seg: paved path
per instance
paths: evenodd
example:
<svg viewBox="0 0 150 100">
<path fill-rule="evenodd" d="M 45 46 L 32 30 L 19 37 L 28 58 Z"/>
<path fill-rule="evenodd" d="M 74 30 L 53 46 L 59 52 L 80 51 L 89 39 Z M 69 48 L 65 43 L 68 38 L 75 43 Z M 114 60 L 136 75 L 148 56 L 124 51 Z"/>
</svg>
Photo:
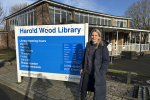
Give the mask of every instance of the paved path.
<svg viewBox="0 0 150 100">
<path fill-rule="evenodd" d="M 78 83 L 67 82 L 61 81 L 51 80 L 45 79 L 33 78 L 23 77 L 22 81 L 19 85 L 17 82 L 17 69 L 15 61 L 13 61 L 11 66 L 4 66 L 0 68 L 0 83 L 1 83 L 15 90 L 20 93 L 29 97 L 36 100 L 80 100 L 80 95 L 77 91 L 78 85 Z M 128 85 L 120 83 L 113 82 L 111 81 L 107 81 L 107 100 L 138 100 L 134 98 L 132 98 L 134 87 L 133 85 Z M 92 100 L 93 96 L 93 92 L 89 92 L 87 96 L 87 100 Z M 27 100 L 27 98 L 24 98 L 24 100 Z"/>
</svg>

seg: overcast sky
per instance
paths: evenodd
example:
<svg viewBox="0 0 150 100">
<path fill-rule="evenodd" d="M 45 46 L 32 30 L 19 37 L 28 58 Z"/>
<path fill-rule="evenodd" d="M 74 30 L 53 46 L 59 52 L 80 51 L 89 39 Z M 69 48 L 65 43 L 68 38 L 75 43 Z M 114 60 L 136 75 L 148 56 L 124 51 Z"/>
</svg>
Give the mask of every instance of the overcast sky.
<svg viewBox="0 0 150 100">
<path fill-rule="evenodd" d="M 80 8 L 94 11 L 108 14 L 119 16 L 124 16 L 124 13 L 130 5 L 133 5 L 131 4 L 135 1 L 139 1 L 137 0 L 53 0 L 55 1 L 69 5 Z M 21 3 L 28 2 L 26 3 L 30 4 L 38 0 L 0 0 L 4 7 L 5 8 L 7 9 L 7 15 L 9 12 L 10 7 L 16 4 Z"/>
</svg>

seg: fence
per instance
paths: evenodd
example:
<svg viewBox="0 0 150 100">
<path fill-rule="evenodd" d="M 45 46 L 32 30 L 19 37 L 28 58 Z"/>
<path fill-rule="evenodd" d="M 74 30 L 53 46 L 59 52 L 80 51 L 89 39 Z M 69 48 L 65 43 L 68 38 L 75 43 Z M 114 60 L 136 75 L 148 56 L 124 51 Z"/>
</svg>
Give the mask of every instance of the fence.
<svg viewBox="0 0 150 100">
<path fill-rule="evenodd" d="M 120 55 L 122 51 L 133 51 L 140 52 L 140 47 L 141 49 L 141 51 L 148 51 L 149 49 L 149 44 L 131 44 L 129 45 L 125 45 L 111 46 L 107 46 L 108 50 L 111 51 L 113 51 L 109 54 L 116 55 Z"/>
</svg>

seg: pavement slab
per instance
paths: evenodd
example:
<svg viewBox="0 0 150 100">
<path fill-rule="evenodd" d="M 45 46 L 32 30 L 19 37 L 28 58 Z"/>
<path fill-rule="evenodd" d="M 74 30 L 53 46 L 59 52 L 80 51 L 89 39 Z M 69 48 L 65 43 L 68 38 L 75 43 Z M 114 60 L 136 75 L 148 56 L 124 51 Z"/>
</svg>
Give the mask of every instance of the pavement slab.
<svg viewBox="0 0 150 100">
<path fill-rule="evenodd" d="M 12 65 L 8 66 L 4 66 L 0 68 L 0 83 L 1 83 L 7 86 L 24 95 L 36 100 L 80 100 L 80 96 L 81 96 L 78 91 L 77 93 L 79 83 L 67 82 L 60 81 L 54 80 L 44 79 L 36 78 L 22 77 L 22 82 L 20 83 L 17 82 L 17 67 L 15 61 L 12 62 Z M 136 100 L 138 99 L 134 98 L 131 97 L 133 93 L 133 85 L 128 85 L 126 84 L 109 81 L 107 81 L 107 96 L 106 94 L 107 100 L 129 100 L 126 98 L 131 98 L 132 100 Z M 87 100 L 93 100 L 93 97 L 94 93 L 88 91 Z"/>
</svg>

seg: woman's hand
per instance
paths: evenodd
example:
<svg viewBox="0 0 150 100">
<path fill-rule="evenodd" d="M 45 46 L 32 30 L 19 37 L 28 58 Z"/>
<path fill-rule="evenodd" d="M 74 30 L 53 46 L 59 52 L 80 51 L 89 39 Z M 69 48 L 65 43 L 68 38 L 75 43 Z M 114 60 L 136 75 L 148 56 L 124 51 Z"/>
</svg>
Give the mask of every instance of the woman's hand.
<svg viewBox="0 0 150 100">
<path fill-rule="evenodd" d="M 83 73 L 83 69 L 81 69 L 80 72 L 81 75 Z"/>
</svg>

